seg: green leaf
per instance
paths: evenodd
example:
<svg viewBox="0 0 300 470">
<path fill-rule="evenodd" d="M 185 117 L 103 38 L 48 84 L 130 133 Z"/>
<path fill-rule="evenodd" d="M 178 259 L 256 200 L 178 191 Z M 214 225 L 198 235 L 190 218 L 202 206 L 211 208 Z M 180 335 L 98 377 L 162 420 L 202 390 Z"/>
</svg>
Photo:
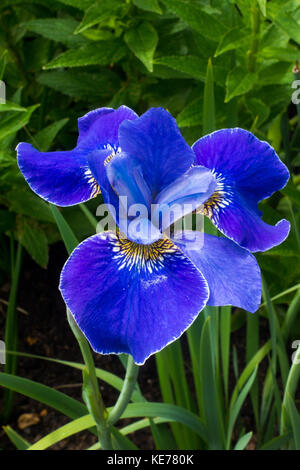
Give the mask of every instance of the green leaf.
<svg viewBox="0 0 300 470">
<path fill-rule="evenodd" d="M 6 434 L 10 440 L 15 446 L 18 450 L 25 450 L 29 448 L 30 447 L 30 443 L 22 437 L 22 436 L 9 426 L 3 426 L 3 429 Z"/>
<path fill-rule="evenodd" d="M 258 78 L 256 73 L 250 73 L 246 71 L 241 67 L 237 67 L 232 70 L 228 73 L 226 80 L 226 95 L 225 102 L 229 102 L 233 97 L 245 94 L 251 90 L 255 84 Z"/>
<path fill-rule="evenodd" d="M 10 210 L 20 214 L 35 218 L 36 220 L 44 222 L 54 222 L 54 219 L 49 208 L 49 206 L 45 201 L 38 197 L 30 190 L 27 187 L 25 190 L 19 189 L 15 189 L 7 193 L 7 197 L 9 201 L 9 206 Z"/>
<path fill-rule="evenodd" d="M 193 0 L 163 0 L 163 2 L 169 9 L 190 26 L 194 29 L 199 32 L 205 37 L 209 38 L 213 41 L 218 41 L 221 37 L 226 31 L 226 27 L 215 17 L 211 14 L 206 13 L 202 7 Z"/>
<path fill-rule="evenodd" d="M 203 98 L 197 98 L 189 103 L 178 115 L 176 119 L 179 127 L 187 127 L 198 126 L 202 124 L 203 120 Z"/>
<path fill-rule="evenodd" d="M 279 437 L 274 438 L 263 445 L 259 450 L 278 450 L 283 448 L 283 447 L 291 437 L 291 433 L 286 433 L 286 434 L 278 436 Z"/>
<path fill-rule="evenodd" d="M 155 58 L 154 62 L 155 64 L 164 65 L 173 69 L 184 73 L 188 75 L 193 78 L 201 80 L 201 81 L 205 81 L 205 75 L 207 64 L 206 60 L 199 57 L 190 55 L 186 56 L 179 56 L 173 55 L 175 56 L 168 56 Z"/>
<path fill-rule="evenodd" d="M 256 126 L 258 127 L 262 125 L 268 118 L 270 114 L 270 109 L 262 100 L 255 98 L 248 98 L 245 100 L 245 104 L 248 109 L 252 115 L 254 120 L 256 121 Z"/>
<path fill-rule="evenodd" d="M 59 210 L 56 206 L 51 204 L 50 208 L 54 217 L 61 235 L 64 242 L 69 255 L 70 255 L 73 250 L 75 249 L 79 242 L 78 241 L 70 227 Z"/>
<path fill-rule="evenodd" d="M 296 48 L 288 47 L 284 48 L 278 47 L 267 47 L 263 49 L 262 49 L 260 53 L 263 58 L 286 62 L 292 63 L 300 59 L 300 50 Z"/>
<path fill-rule="evenodd" d="M 44 404 L 53 408 L 67 416 L 74 419 L 87 414 L 87 409 L 83 404 L 72 398 L 52 388 L 34 381 L 18 376 L 7 374 L 0 372 L 0 385 L 15 391 L 16 392 L 29 397 Z"/>
<path fill-rule="evenodd" d="M 210 449 L 217 450 L 224 449 L 224 427 L 217 387 L 214 363 L 214 359 L 212 351 L 211 332 L 210 322 L 212 318 L 208 316 L 203 326 L 201 335 L 199 356 L 200 366 L 200 376 L 202 388 L 203 410 L 205 416 L 205 420 L 207 428 L 207 439 Z"/>
<path fill-rule="evenodd" d="M 151 72 L 153 71 L 153 58 L 158 41 L 158 36 L 156 31 L 152 25 L 148 22 L 144 22 L 140 24 L 140 25 L 129 30 L 125 34 L 124 39 L 128 46 L 137 58 L 144 64 L 147 69 Z"/>
<path fill-rule="evenodd" d="M 139 8 L 143 10 L 154 12 L 160 14 L 162 14 L 162 11 L 159 5 L 158 0 L 133 0 L 133 3 Z"/>
<path fill-rule="evenodd" d="M 97 24 L 102 23 L 107 24 L 111 22 L 116 18 L 119 19 L 123 17 L 128 9 L 129 5 L 125 2 L 121 0 L 96 0 L 86 11 L 83 20 L 77 28 L 75 33 L 80 33 L 93 26 Z"/>
<path fill-rule="evenodd" d="M 230 448 L 230 444 L 235 423 L 242 406 L 254 382 L 257 372 L 257 367 L 256 367 L 236 400 L 236 401 L 230 403 L 229 414 L 227 434 L 226 450 Z"/>
<path fill-rule="evenodd" d="M 281 29 L 288 34 L 290 38 L 294 40 L 296 43 L 300 44 L 300 29 L 299 25 L 296 20 L 291 13 L 286 11 L 285 7 L 281 8 L 277 8 L 279 7 L 269 2 L 267 4 L 267 16 Z"/>
<path fill-rule="evenodd" d="M 144 402 L 142 403 L 133 403 L 128 405 L 121 418 L 122 419 L 126 418 L 151 417 L 158 417 L 181 423 L 185 425 L 191 429 L 205 441 L 207 440 L 207 430 L 202 420 L 195 414 L 185 409 L 172 404 L 152 402 Z"/>
<path fill-rule="evenodd" d="M 17 112 L 26 112 L 26 108 L 23 107 L 15 103 L 11 103 L 6 101 L 6 103 L 0 103 L 0 112 L 14 111 Z"/>
<path fill-rule="evenodd" d="M 286 401 L 286 406 L 287 410 L 290 420 L 292 426 L 294 442 L 295 442 L 295 450 L 300 450 L 300 416 L 298 411 L 292 398 L 289 394 L 287 394 Z"/>
<path fill-rule="evenodd" d="M 120 88 L 121 84 L 120 78 L 113 72 L 109 70 L 100 70 L 96 73 L 91 73 L 72 69 L 72 70 L 51 71 L 40 74 L 37 78 L 37 80 L 40 84 L 45 85 L 55 90 L 72 97 L 86 99 L 92 101 L 105 97 L 110 98 L 112 93 Z"/>
<path fill-rule="evenodd" d="M 281 193 L 288 197 L 291 201 L 299 207 L 300 207 L 300 191 L 290 180 L 287 185 L 281 190 Z"/>
<path fill-rule="evenodd" d="M 248 444 L 253 434 L 254 433 L 250 432 L 239 438 L 239 439 L 235 445 L 234 448 L 234 450 L 244 450 L 245 448 Z"/>
<path fill-rule="evenodd" d="M 4 209 L 0 209 L 0 233 L 2 233 L 13 228 L 15 224 L 15 215 L 10 212 L 9 211 Z"/>
<path fill-rule="evenodd" d="M 79 47 L 83 45 L 87 42 L 83 37 L 74 35 L 73 33 L 78 25 L 77 21 L 71 18 L 40 18 L 38 19 L 34 19 L 22 24 L 28 30 L 54 41 L 60 42 L 70 47 Z"/>
<path fill-rule="evenodd" d="M 17 237 L 20 242 L 25 248 L 33 259 L 40 265 L 46 269 L 48 262 L 48 241 L 46 236 L 43 230 L 38 227 L 38 225 L 34 225 L 33 221 L 23 218 L 17 220 Z"/>
<path fill-rule="evenodd" d="M 81 10 L 85 10 L 91 6 L 94 2 L 94 0 L 58 0 L 59 2 L 64 4 L 70 6 L 77 8 Z"/>
<path fill-rule="evenodd" d="M 246 34 L 245 30 L 239 28 L 235 28 L 225 33 L 222 37 L 218 45 L 217 49 L 215 53 L 215 57 L 216 57 L 224 53 L 232 50 L 236 50 L 238 48 L 243 47 L 248 45 L 250 40 L 250 35 Z"/>
<path fill-rule="evenodd" d="M 119 40 L 113 40 L 111 41 L 101 41 L 90 44 L 77 49 L 71 49 L 61 54 L 46 65 L 45 64 L 44 69 L 50 69 L 64 67 L 78 67 L 90 65 L 108 65 L 119 61 L 126 53 L 126 49 L 123 43 Z"/>
<path fill-rule="evenodd" d="M 214 83 L 213 68 L 211 59 L 209 59 L 206 72 L 206 76 L 204 89 L 203 106 L 203 135 L 208 134 L 216 130 L 215 109 Z"/>
<path fill-rule="evenodd" d="M 45 152 L 48 150 L 59 131 L 64 127 L 69 120 L 70 119 L 66 118 L 55 122 L 46 127 L 37 133 L 34 137 L 34 143 L 40 151 Z"/>
<path fill-rule="evenodd" d="M 0 140 L 2 140 L 8 136 L 15 133 L 29 122 L 31 115 L 39 105 L 33 105 L 23 112 L 14 113 L 13 115 L 4 120 L 1 120 L 0 125 Z"/>
</svg>

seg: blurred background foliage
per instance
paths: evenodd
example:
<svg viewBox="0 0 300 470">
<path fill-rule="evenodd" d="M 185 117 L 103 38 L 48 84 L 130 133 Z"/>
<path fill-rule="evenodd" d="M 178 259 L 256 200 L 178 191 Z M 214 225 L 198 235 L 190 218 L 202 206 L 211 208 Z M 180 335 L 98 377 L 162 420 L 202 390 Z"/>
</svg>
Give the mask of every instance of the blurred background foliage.
<svg viewBox="0 0 300 470">
<path fill-rule="evenodd" d="M 288 186 L 261 205 L 265 220 L 274 224 L 283 216 L 291 221 L 292 229 L 288 241 L 266 253 L 257 256 L 268 286 L 268 295 L 275 297 L 276 317 L 281 325 L 284 321 L 287 308 L 293 301 L 295 306 L 284 340 L 296 338 L 300 335 L 299 308 L 300 242 L 299 228 L 300 186 L 300 107 L 291 103 L 293 80 L 300 78 L 297 64 L 300 57 L 300 3 L 296 0 L 122 0 L 0 0 L 0 77 L 6 84 L 6 104 L 0 104 L 0 282 L 14 271 L 16 244 L 22 246 L 41 267 L 48 267 L 48 245 L 59 240 L 60 236 L 48 204 L 31 192 L 17 167 L 14 148 L 19 141 L 27 141 L 42 151 L 74 148 L 77 136 L 77 119 L 92 109 L 103 106 L 117 107 L 124 104 L 141 113 L 153 106 L 164 106 L 175 116 L 181 131 L 190 144 L 211 130 L 238 126 L 252 131 L 258 137 L 270 142 L 292 172 Z M 79 241 L 91 234 L 93 230 L 79 206 L 61 210 Z M 212 64 L 214 104 L 205 100 L 205 85 L 208 64 Z M 237 310 L 231 318 L 232 330 L 239 328 L 246 320 L 245 313 Z M 87 205 L 93 213 L 100 199 L 89 201 Z M 255 340 L 248 349 L 248 360 L 255 352 Z M 268 310 L 261 309 L 261 315 L 268 316 Z"/>
</svg>

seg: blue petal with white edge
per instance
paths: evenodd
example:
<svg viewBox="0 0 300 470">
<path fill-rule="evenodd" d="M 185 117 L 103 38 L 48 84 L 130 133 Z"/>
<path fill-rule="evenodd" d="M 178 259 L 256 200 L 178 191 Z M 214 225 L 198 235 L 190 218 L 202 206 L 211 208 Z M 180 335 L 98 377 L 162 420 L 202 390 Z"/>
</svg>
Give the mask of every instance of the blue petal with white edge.
<svg viewBox="0 0 300 470">
<path fill-rule="evenodd" d="M 106 150 L 111 159 L 119 149 L 118 136 L 118 131 L 120 123 L 128 119 L 136 119 L 137 115 L 127 107 L 121 107 L 115 111 L 108 108 L 100 108 L 79 119 L 79 129 L 80 135 L 76 148 L 70 151 L 40 152 L 28 143 L 20 143 L 17 147 L 18 166 L 32 190 L 49 202 L 62 206 L 69 206 L 83 202 L 97 195 L 100 191 L 98 183 L 90 170 L 87 159 L 88 154 L 98 149 Z M 104 166 L 101 170 L 106 178 Z"/>
<path fill-rule="evenodd" d="M 176 121 L 167 111 L 161 108 L 151 108 L 138 119 L 134 121 L 126 121 L 120 125 L 119 134 L 119 143 L 123 151 L 136 161 L 136 164 L 141 166 L 142 173 L 154 199 L 162 189 L 170 184 L 187 171 L 194 161 L 195 157 L 194 153 L 184 140 L 177 126 Z"/>
<path fill-rule="evenodd" d="M 204 206 L 203 211 L 222 232 L 237 243 L 253 252 L 267 250 L 281 243 L 288 236 L 290 224 L 284 219 L 275 226 L 271 226 L 261 221 L 261 214 L 256 206 L 258 202 L 270 196 L 276 191 L 285 186 L 289 178 L 289 173 L 286 167 L 280 160 L 271 146 L 266 142 L 260 141 L 251 133 L 240 128 L 219 130 L 200 139 L 192 146 L 196 156 L 196 163 L 210 168 L 217 180 L 217 189 Z"/>
<path fill-rule="evenodd" d="M 105 232 L 87 239 L 76 248 L 66 263 L 61 274 L 60 289 L 64 299 L 79 326 L 95 351 L 104 354 L 119 353 L 127 353 L 132 355 L 136 364 L 142 365 L 149 356 L 160 350 L 179 337 L 190 326 L 206 303 L 209 293 L 206 281 L 198 270 L 171 241 L 166 239 L 158 241 L 151 245 L 139 245 L 128 240 L 119 238 L 111 232 Z"/>
<path fill-rule="evenodd" d="M 261 299 L 261 276 L 259 267 L 255 258 L 249 251 L 242 248 L 228 239 L 198 232 L 185 231 L 181 240 L 174 241 L 201 272 L 205 278 L 208 284 L 210 292 L 209 300 L 207 304 L 213 306 L 221 306 L 230 305 L 242 308 L 250 312 L 254 313 L 259 307 Z"/>
</svg>

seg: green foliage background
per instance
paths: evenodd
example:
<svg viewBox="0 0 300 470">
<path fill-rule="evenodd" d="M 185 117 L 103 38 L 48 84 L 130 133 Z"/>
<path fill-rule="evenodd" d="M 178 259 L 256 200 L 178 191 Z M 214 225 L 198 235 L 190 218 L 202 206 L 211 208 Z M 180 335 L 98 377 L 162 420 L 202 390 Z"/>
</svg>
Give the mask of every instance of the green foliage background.
<svg viewBox="0 0 300 470">
<path fill-rule="evenodd" d="M 299 224 L 300 108 L 291 104 L 292 82 L 300 77 L 296 64 L 300 56 L 300 2 L 276 0 L 129 0 L 2 0 L 0 6 L 0 76 L 6 85 L 7 103 L 0 105 L 0 268 L 3 280 L 10 272 L 9 240 L 17 240 L 41 266 L 46 267 L 48 260 L 48 245 L 61 239 L 48 204 L 30 192 L 16 165 L 15 146 L 20 141 L 26 141 L 43 151 L 74 148 L 77 136 L 77 119 L 90 110 L 102 106 L 116 107 L 125 104 L 141 114 L 151 106 L 164 106 L 174 115 L 184 136 L 190 144 L 210 130 L 238 126 L 252 131 L 260 138 L 270 142 L 291 171 L 291 180 L 286 188 L 261 205 L 266 222 L 275 223 L 282 217 L 288 218 L 293 226 L 287 242 L 258 257 L 271 296 L 281 295 L 276 300 L 276 317 L 282 326 L 287 308 L 295 300 L 300 271 L 300 247 Z M 91 228 L 79 207 L 61 211 L 80 241 L 91 233 Z M 209 119 L 213 104 L 205 102 L 204 95 L 207 67 L 210 62 L 213 74 L 215 114 Z M 298 309 L 289 328 L 293 339 L 300 335 Z M 245 322 L 245 315 L 237 310 L 232 321 L 233 331 Z M 87 206 L 93 211 L 98 201 L 90 201 Z M 268 312 L 262 308 L 261 315 L 268 317 Z"/>
</svg>

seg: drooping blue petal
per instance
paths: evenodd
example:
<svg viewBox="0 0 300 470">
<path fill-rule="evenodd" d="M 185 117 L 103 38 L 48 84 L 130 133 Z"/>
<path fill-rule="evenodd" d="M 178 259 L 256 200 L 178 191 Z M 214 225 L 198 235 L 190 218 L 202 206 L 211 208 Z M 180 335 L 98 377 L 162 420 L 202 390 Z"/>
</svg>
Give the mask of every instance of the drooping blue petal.
<svg viewBox="0 0 300 470">
<path fill-rule="evenodd" d="M 109 155 L 113 154 L 119 146 L 118 139 L 118 131 L 120 123 L 127 119 L 136 119 L 137 115 L 127 107 L 121 107 L 115 111 L 108 108 L 100 108 L 79 119 L 79 127 L 80 135 L 76 148 L 70 151 L 46 152 L 40 152 L 27 143 L 21 143 L 16 147 L 19 167 L 31 189 L 44 199 L 60 206 L 68 206 L 83 202 L 99 194 L 99 185 L 90 170 L 87 159 L 88 154 L 98 149 L 106 149 Z M 101 169 L 105 178 L 106 176 L 103 165 Z"/>
<path fill-rule="evenodd" d="M 141 166 L 142 173 L 154 199 L 162 189 L 170 184 L 187 171 L 194 161 L 195 157 L 193 152 L 181 135 L 174 118 L 165 110 L 161 108 L 151 108 L 137 120 L 133 121 L 126 121 L 120 125 L 119 134 L 119 142 L 122 150 L 136 160 L 136 164 Z"/>
<path fill-rule="evenodd" d="M 189 231 L 184 233 L 182 239 L 174 241 L 201 272 L 205 278 L 208 284 L 210 292 L 209 300 L 207 304 L 213 306 L 220 306 L 231 305 L 242 308 L 250 312 L 254 313 L 259 307 L 261 299 L 261 276 L 259 267 L 255 258 L 249 251 L 240 247 L 235 243 L 223 237 L 218 237 L 202 233 Z"/>
<path fill-rule="evenodd" d="M 136 364 L 143 364 L 148 357 L 179 337 L 194 320 L 206 302 L 209 294 L 206 281 L 197 269 L 171 241 L 165 239 L 146 246 L 132 243 L 128 240 L 119 238 L 111 232 L 105 232 L 87 239 L 76 248 L 65 265 L 61 274 L 60 289 L 64 299 L 80 328 L 88 339 L 93 349 L 103 354 L 120 353 L 131 353 Z"/>
<path fill-rule="evenodd" d="M 259 140 L 251 133 L 242 129 L 236 128 L 217 131 L 200 139 L 192 146 L 196 156 L 196 163 L 207 167 L 215 174 L 218 183 L 216 191 L 204 206 L 204 214 L 210 217 L 214 224 L 227 236 L 242 246 L 252 251 L 264 251 L 282 242 L 287 237 L 289 230 L 289 223 L 284 219 L 274 227 L 262 222 L 257 206 L 258 202 L 270 196 L 276 191 L 284 187 L 288 180 L 289 176 L 287 168 L 280 160 L 271 146 L 267 143 Z"/>
<path fill-rule="evenodd" d="M 59 206 L 67 206 L 77 204 L 86 201 L 99 193 L 99 187 L 95 179 L 90 172 L 85 155 L 76 149 L 69 151 L 47 152 L 40 152 L 33 148 L 32 144 L 24 143 L 20 143 L 17 147 L 18 164 L 21 171 L 32 190 L 44 199 Z"/>
</svg>

